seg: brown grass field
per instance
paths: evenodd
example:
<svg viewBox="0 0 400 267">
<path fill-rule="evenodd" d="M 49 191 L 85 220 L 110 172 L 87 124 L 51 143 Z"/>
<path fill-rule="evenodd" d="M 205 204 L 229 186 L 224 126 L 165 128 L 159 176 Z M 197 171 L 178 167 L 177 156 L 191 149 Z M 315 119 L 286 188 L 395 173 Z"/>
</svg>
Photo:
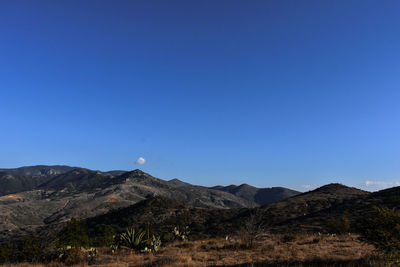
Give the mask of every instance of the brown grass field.
<svg viewBox="0 0 400 267">
<path fill-rule="evenodd" d="M 128 250 L 121 250 L 113 255 L 107 248 L 99 249 L 96 257 L 90 261 L 83 259 L 72 266 L 127 266 L 131 267 L 138 266 L 242 266 L 380 266 L 385 265 L 383 259 L 377 256 L 372 246 L 361 243 L 355 235 L 309 235 L 304 234 L 300 235 L 265 235 L 258 237 L 252 248 L 248 248 L 241 238 L 213 239 L 170 243 L 155 253 L 136 252 Z M 45 265 L 48 266 L 65 266 L 61 263 L 55 262 Z M 35 265 L 27 263 L 12 266 L 45 266 L 39 264 Z"/>
</svg>

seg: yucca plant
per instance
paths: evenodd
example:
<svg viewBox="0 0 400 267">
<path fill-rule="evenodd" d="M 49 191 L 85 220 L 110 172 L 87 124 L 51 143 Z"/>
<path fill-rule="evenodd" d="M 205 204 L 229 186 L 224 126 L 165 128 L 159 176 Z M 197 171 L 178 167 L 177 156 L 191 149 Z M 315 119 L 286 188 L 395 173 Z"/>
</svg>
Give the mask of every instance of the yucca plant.
<svg viewBox="0 0 400 267">
<path fill-rule="evenodd" d="M 131 228 L 127 228 L 125 232 L 120 235 L 121 247 L 123 248 L 134 249 L 136 250 L 141 249 L 144 243 L 145 242 L 143 238 L 145 234 L 145 231 L 139 231 L 141 230 L 136 231 L 132 226 Z"/>
</svg>

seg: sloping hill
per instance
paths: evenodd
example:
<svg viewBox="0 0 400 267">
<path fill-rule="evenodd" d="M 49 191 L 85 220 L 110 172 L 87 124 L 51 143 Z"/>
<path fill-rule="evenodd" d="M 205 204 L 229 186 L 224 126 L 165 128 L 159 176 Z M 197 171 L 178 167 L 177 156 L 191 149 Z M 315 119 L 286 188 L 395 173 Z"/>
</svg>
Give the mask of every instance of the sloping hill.
<svg viewBox="0 0 400 267">
<path fill-rule="evenodd" d="M 372 193 L 365 194 L 355 198 L 349 199 L 327 209 L 324 209 L 306 216 L 295 218 L 287 224 L 292 226 L 298 225 L 305 229 L 321 229 L 326 228 L 328 222 L 334 222 L 338 220 L 343 216 L 346 216 L 349 220 L 352 229 L 362 226 L 359 221 L 362 218 L 372 216 L 373 212 L 372 206 L 375 206 L 392 208 L 400 210 L 400 186 L 391 188 Z"/>
<path fill-rule="evenodd" d="M 23 167 L 12 169 L 0 169 L 0 196 L 34 189 L 41 184 L 46 182 L 58 175 L 69 171 L 73 169 L 73 167 L 65 166 L 49 166 L 40 165 L 36 166 Z"/>
<path fill-rule="evenodd" d="M 75 168 L 68 172 L 58 175 L 43 183 L 37 187 L 41 189 L 54 190 L 63 190 L 69 192 L 86 192 L 104 188 L 110 184 L 110 180 L 114 177 L 112 174 L 114 172 L 108 173 L 103 173 L 99 171 L 93 171 L 88 169 L 80 168 Z"/>
<path fill-rule="evenodd" d="M 300 194 L 300 192 L 282 187 L 263 188 L 259 188 L 251 186 L 247 184 L 243 184 L 238 186 L 234 185 L 226 186 L 217 186 L 210 188 L 230 193 L 236 196 L 258 204 L 263 205 L 274 202 L 277 202 L 290 197 Z"/>
<path fill-rule="evenodd" d="M 309 192 L 275 203 L 268 204 L 259 208 L 222 210 L 198 208 L 178 201 L 163 197 L 151 197 L 132 206 L 108 213 L 88 220 L 89 226 L 94 229 L 96 225 L 101 225 L 100 229 L 106 225 L 111 225 L 120 231 L 129 226 L 133 226 L 144 229 L 148 224 L 152 226 L 153 230 L 161 232 L 171 232 L 174 226 L 188 225 L 196 236 L 222 236 L 236 233 L 249 221 L 251 216 L 256 216 L 255 223 L 263 226 L 266 231 L 281 232 L 292 231 L 296 232 L 307 231 L 327 231 L 326 218 L 315 217 L 316 214 L 322 214 L 340 205 L 353 201 L 360 201 L 371 194 L 367 192 L 338 184 L 330 184 Z M 305 218 L 312 218 L 305 223 Z"/>
<path fill-rule="evenodd" d="M 176 178 L 169 180 L 168 182 L 173 184 L 177 186 L 193 186 L 192 184 L 182 181 Z"/>
<path fill-rule="evenodd" d="M 132 226 L 144 229 L 148 226 L 153 232 L 170 235 L 173 227 L 190 226 L 192 237 L 222 236 L 235 234 L 254 217 L 257 219 L 252 222 L 261 226 L 266 230 L 274 233 L 299 232 L 309 231 L 314 232 L 330 232 L 327 222 L 341 218 L 344 212 L 349 212 L 352 223 L 361 216 L 368 216 L 371 205 L 376 204 L 400 208 L 400 187 L 371 193 L 338 184 L 330 184 L 309 192 L 298 195 L 279 202 L 269 204 L 256 208 L 227 209 L 205 208 L 196 206 L 176 199 L 182 192 L 176 191 L 175 198 L 159 195 L 153 196 L 149 195 L 139 201 L 127 201 L 122 204 L 117 196 L 113 194 L 110 202 L 110 194 L 103 192 L 105 196 L 97 196 L 93 203 L 93 195 L 89 193 L 87 198 L 81 195 L 70 198 L 68 203 L 64 203 L 65 207 L 51 216 L 46 218 L 47 226 L 34 216 L 40 209 L 38 203 L 32 204 L 32 209 L 28 209 L 30 213 L 24 215 L 25 220 L 31 219 L 31 223 L 36 221 L 39 227 L 53 231 L 63 222 L 72 216 L 80 218 L 86 218 L 90 232 L 93 237 L 100 235 L 106 225 L 111 225 L 118 231 L 122 231 L 127 227 Z M 143 176 L 148 175 L 139 171 L 134 171 L 124 175 L 126 183 L 143 180 L 142 184 L 137 186 L 144 188 L 159 182 L 156 178 L 148 180 Z M 26 229 L 30 229 L 23 220 L 23 216 L 18 216 L 19 223 Z M 41 199 L 36 191 L 30 191 L 31 197 Z M 62 202 L 65 198 L 61 200 L 47 201 L 52 205 L 56 206 L 58 202 Z M 2 234 L 3 240 L 12 234 L 3 230 Z M 22 202 L 15 197 L 8 199 L 10 205 L 14 201 Z M 51 209 L 51 206 L 46 206 L 46 210 Z M 124 184 L 127 188 L 132 189 L 131 187 Z M 7 217 L 12 219 L 16 215 Z"/>
<path fill-rule="evenodd" d="M 178 186 L 152 176 L 139 170 L 124 173 L 116 177 L 99 172 L 77 168 L 54 177 L 40 186 L 35 190 L 21 192 L 0 197 L 0 230 L 5 232 L 14 230 L 19 231 L 22 227 L 26 230 L 33 229 L 44 225 L 63 222 L 72 217 L 81 218 L 87 218 L 106 213 L 112 210 L 129 206 L 143 200 L 148 196 L 163 196 L 175 199 L 198 207 L 222 209 L 247 207 L 253 204 L 228 193 L 197 186 L 187 187 Z"/>
<path fill-rule="evenodd" d="M 131 206 L 110 212 L 106 214 L 97 216 L 86 220 L 89 229 L 92 236 L 99 236 L 106 225 L 111 225 L 115 229 L 120 232 L 129 227 L 134 227 L 140 229 L 147 229 L 149 226 L 151 231 L 167 235 L 171 234 L 174 227 L 184 228 L 182 227 L 189 226 L 193 237 L 198 236 L 222 235 L 228 233 L 231 229 L 226 228 L 227 222 L 239 212 L 235 209 L 207 209 L 192 206 L 170 198 L 159 196 L 148 198 Z"/>
<path fill-rule="evenodd" d="M 353 187 L 349 187 L 339 184 L 329 184 L 309 192 L 298 195 L 277 203 L 266 205 L 260 208 L 260 212 L 264 221 L 271 225 L 273 229 L 285 230 L 290 229 L 294 231 L 296 226 L 298 231 L 302 230 L 309 231 L 318 231 L 322 228 L 326 227 L 327 218 L 316 221 L 310 220 L 306 223 L 300 223 L 300 221 L 306 218 L 310 218 L 316 214 L 324 212 L 329 213 L 335 207 L 342 205 L 346 205 L 355 201 L 363 202 L 361 201 L 371 193 Z"/>
<path fill-rule="evenodd" d="M 309 220 L 307 224 L 294 223 L 294 221 L 312 217 L 313 215 L 323 211 L 328 212 L 334 207 L 353 201 L 358 201 L 363 202 L 363 199 L 371 193 L 355 188 L 349 187 L 339 184 L 329 184 L 308 192 L 291 197 L 282 201 L 265 205 L 252 211 L 245 211 L 239 215 L 237 219 L 239 222 L 245 220 L 252 214 L 256 214 L 260 221 L 272 231 L 286 231 L 290 229 L 292 231 L 300 231 L 305 230 L 316 231 L 321 229 L 320 221 L 325 221 L 325 218 L 318 221 Z M 297 226 L 296 230 L 293 225 Z"/>
</svg>

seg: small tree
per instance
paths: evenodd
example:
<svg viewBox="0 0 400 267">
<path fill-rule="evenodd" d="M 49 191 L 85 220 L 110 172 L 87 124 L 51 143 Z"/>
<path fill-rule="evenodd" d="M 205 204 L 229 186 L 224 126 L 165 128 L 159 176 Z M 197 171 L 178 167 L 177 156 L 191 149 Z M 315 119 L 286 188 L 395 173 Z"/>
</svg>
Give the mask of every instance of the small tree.
<svg viewBox="0 0 400 267">
<path fill-rule="evenodd" d="M 61 247 L 69 247 L 76 248 L 87 247 L 89 244 L 89 238 L 87 233 L 87 229 L 86 225 L 84 221 L 79 221 L 75 218 L 71 218 L 71 219 L 67 224 L 60 232 L 58 236 L 58 245 Z"/>
<path fill-rule="evenodd" d="M 344 234 L 349 233 L 350 229 L 350 223 L 347 215 L 345 213 L 342 217 L 336 220 L 329 221 L 327 224 L 328 227 L 331 232 L 337 234 Z"/>
<path fill-rule="evenodd" d="M 264 228 L 263 223 L 262 223 L 260 218 L 261 218 L 260 214 L 257 213 L 259 212 L 253 212 L 255 213 L 251 213 L 247 220 L 244 223 L 238 233 L 240 239 L 243 245 L 247 247 L 248 248 L 253 248 L 256 240 L 259 236 L 264 230 Z"/>
<path fill-rule="evenodd" d="M 39 240 L 37 236 L 32 238 L 26 238 L 23 243 L 21 248 L 21 252 L 22 252 L 25 259 L 26 260 L 32 262 L 38 262 L 40 259 L 43 250 L 43 246 Z"/>
<path fill-rule="evenodd" d="M 111 225 L 107 225 L 104 229 L 103 235 L 100 237 L 99 244 L 102 246 L 110 247 L 111 246 L 115 243 L 115 239 L 116 233 L 114 229 Z"/>
<path fill-rule="evenodd" d="M 0 249 L 0 264 L 15 262 L 19 260 L 21 256 L 19 252 L 18 248 L 15 244 L 11 243 L 9 243 L 9 244 L 1 246 Z"/>
<path fill-rule="evenodd" d="M 358 231 L 360 234 L 360 239 L 365 242 L 369 243 L 373 245 L 379 250 L 383 252 L 388 255 L 393 256 L 397 255 L 400 251 L 400 212 L 396 211 L 393 209 L 385 208 L 373 207 L 374 213 L 373 215 L 362 219 L 359 224 Z"/>
</svg>

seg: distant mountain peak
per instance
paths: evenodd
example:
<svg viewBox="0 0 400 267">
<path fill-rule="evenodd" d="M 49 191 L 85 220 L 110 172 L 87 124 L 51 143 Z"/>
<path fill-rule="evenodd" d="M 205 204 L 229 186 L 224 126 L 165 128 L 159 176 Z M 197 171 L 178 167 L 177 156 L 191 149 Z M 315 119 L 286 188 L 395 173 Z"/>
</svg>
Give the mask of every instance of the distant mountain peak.
<svg viewBox="0 0 400 267">
<path fill-rule="evenodd" d="M 173 184 L 177 186 L 192 186 L 192 184 L 185 182 L 176 178 L 169 180 L 168 182 Z"/>
<path fill-rule="evenodd" d="M 151 175 L 139 169 L 136 169 L 128 172 L 129 175 L 133 175 L 137 176 L 146 175 L 150 176 Z"/>
<path fill-rule="evenodd" d="M 319 191 L 330 192 L 334 193 L 338 191 L 347 190 L 349 190 L 364 191 L 359 189 L 351 187 L 338 183 L 332 183 L 325 185 L 318 188 L 312 191 L 318 192 Z"/>
</svg>

